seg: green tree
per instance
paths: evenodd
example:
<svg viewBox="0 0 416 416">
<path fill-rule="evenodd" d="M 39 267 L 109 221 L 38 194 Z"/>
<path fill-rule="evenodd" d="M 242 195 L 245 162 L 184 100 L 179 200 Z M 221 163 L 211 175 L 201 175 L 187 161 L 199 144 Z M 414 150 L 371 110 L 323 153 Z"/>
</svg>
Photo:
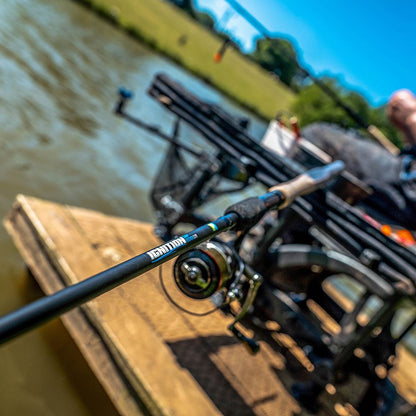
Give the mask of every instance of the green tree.
<svg viewBox="0 0 416 416">
<path fill-rule="evenodd" d="M 260 65 L 267 70 L 276 73 L 280 78 L 282 82 L 291 87 L 293 79 L 300 75 L 297 54 L 291 42 L 287 40 L 279 38 L 261 38 L 256 41 L 255 51 L 249 55 Z"/>
<path fill-rule="evenodd" d="M 392 125 L 387 116 L 386 109 L 386 105 L 374 108 L 371 107 L 369 117 L 370 123 L 378 127 L 384 134 L 388 138 L 397 146 L 400 148 L 403 146 L 403 141 L 397 129 Z"/>
<path fill-rule="evenodd" d="M 341 86 L 339 82 L 334 78 L 330 77 L 323 77 L 318 80 L 334 91 L 342 102 L 352 110 L 361 119 L 362 125 L 348 115 L 346 111 L 333 100 L 320 86 L 315 83 L 309 85 L 301 90 L 293 104 L 291 109 L 298 117 L 300 126 L 303 127 L 314 122 L 324 121 L 340 125 L 345 128 L 351 128 L 360 129 L 367 125 L 373 125 L 379 128 L 396 146 L 401 147 L 402 142 L 397 131 L 390 123 L 386 115 L 385 106 L 374 108 L 368 102 L 362 95 L 354 91 L 350 91 Z"/>
<path fill-rule="evenodd" d="M 214 28 L 215 24 L 215 20 L 209 13 L 203 12 L 198 12 L 197 10 L 196 15 L 196 20 L 204 26 L 209 28 L 212 29 Z"/>
<path fill-rule="evenodd" d="M 194 8 L 193 1 L 191 0 L 167 0 L 172 3 L 176 6 L 182 9 L 189 15 L 193 18 L 195 19 L 196 17 L 195 9 Z"/>
<path fill-rule="evenodd" d="M 193 18 L 196 18 L 193 2 L 192 0 L 182 0 L 182 4 L 181 8 Z"/>
<path fill-rule="evenodd" d="M 344 127 L 352 127 L 356 125 L 356 123 L 350 119 L 342 108 L 335 103 L 333 99 L 329 96 L 315 83 L 314 83 L 307 86 L 301 90 L 293 104 L 291 109 L 297 116 L 299 120 L 300 126 L 305 126 L 314 122 L 323 121 L 338 124 Z M 330 88 L 342 99 L 344 98 L 343 90 L 334 78 L 326 77 L 319 80 Z M 355 96 L 351 97 L 351 101 L 358 100 Z"/>
</svg>

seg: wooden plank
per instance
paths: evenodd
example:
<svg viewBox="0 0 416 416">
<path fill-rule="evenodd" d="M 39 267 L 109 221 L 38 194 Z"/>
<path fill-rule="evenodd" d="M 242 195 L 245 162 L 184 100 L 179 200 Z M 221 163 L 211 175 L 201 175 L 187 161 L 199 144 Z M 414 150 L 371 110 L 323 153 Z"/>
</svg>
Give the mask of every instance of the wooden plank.
<svg viewBox="0 0 416 416">
<path fill-rule="evenodd" d="M 173 306 L 164 295 L 158 279 L 158 271 L 154 270 L 111 291 L 64 315 L 63 321 L 98 378 L 122 415 L 138 415 L 144 410 L 153 415 L 266 415 L 292 415 L 300 412 L 300 408 L 286 387 L 293 381 L 285 370 L 285 360 L 274 345 L 263 342 L 261 352 L 255 357 L 249 355 L 244 347 L 235 340 L 226 329 L 231 321 L 219 311 L 203 318 L 185 314 Z M 77 282 L 159 244 L 151 225 L 132 220 L 109 216 L 89 210 L 61 205 L 25 196 L 19 196 L 5 223 L 16 244 L 44 291 L 49 294 L 63 287 Z M 319 414 L 334 414 L 332 406 L 326 406 Z M 169 273 L 172 265 L 165 265 L 163 273 Z M 337 405 L 335 398 L 327 401 Z"/>
<path fill-rule="evenodd" d="M 121 415 L 143 415 L 141 402 L 128 383 L 99 335 L 89 323 L 88 317 L 82 308 L 77 308 L 65 314 L 61 318 L 65 326 L 71 334 L 93 371 L 98 377 L 105 390 Z M 23 213 L 23 208 L 17 201 L 5 222 L 5 226 L 25 260 L 28 267 L 37 278 L 37 282 L 46 294 L 51 294 L 66 287 L 59 274 L 45 253 L 38 235 L 34 232 L 33 225 Z M 129 390 L 129 394 L 124 393 Z"/>
<path fill-rule="evenodd" d="M 157 279 L 149 279 L 141 284 L 143 288 L 146 284 L 146 293 L 151 293 L 147 300 L 137 303 L 142 312 L 153 311 L 146 316 L 176 352 L 188 345 L 201 351 L 205 351 L 205 355 L 195 355 L 194 362 L 188 357 L 178 357 L 184 366 L 192 369 L 192 373 L 210 389 L 210 397 L 220 406 L 223 411 L 238 414 L 244 414 L 248 408 L 255 414 L 274 415 L 279 410 L 280 415 L 291 414 L 300 410 L 298 405 L 282 384 L 264 354 L 253 356 L 249 355 L 245 348 L 233 338 L 226 329 L 231 322 L 230 317 L 226 318 L 219 312 L 203 318 L 180 314 L 171 304 L 166 302 L 162 289 Z M 116 238 L 120 240 L 124 239 L 124 245 L 129 246 L 131 256 L 150 248 L 142 243 L 152 238 L 152 229 L 148 229 L 144 239 L 133 238 L 131 225 L 120 221 L 115 227 L 118 233 Z M 202 360 L 209 360 L 211 364 L 222 376 L 223 387 L 220 391 L 212 387 L 208 379 L 210 371 L 200 365 Z M 223 391 L 227 389 L 234 392 L 236 397 L 229 398 L 230 406 L 226 406 L 221 402 L 233 394 Z M 193 330 L 193 337 L 181 341 L 186 330 Z M 162 309 L 158 306 L 158 314 L 153 313 L 155 308 L 151 304 L 164 305 Z M 178 316 L 175 320 L 168 320 L 162 318 L 166 316 Z M 165 265 L 165 274 L 173 268 L 169 265 Z M 241 403 L 237 397 L 244 398 Z"/>
<path fill-rule="evenodd" d="M 152 278 L 138 279 L 128 284 L 135 289 L 123 291 L 123 299 L 131 304 L 135 305 L 136 310 L 142 315 L 171 347 L 182 366 L 186 367 L 203 386 L 211 399 L 220 409 L 223 414 L 245 414 L 274 415 L 277 409 L 281 409 L 280 414 L 288 414 L 299 409 L 298 405 L 281 384 L 277 395 L 276 387 L 280 382 L 274 371 L 261 355 L 255 357 L 249 356 L 244 347 L 237 342 L 226 329 L 231 322 L 231 318 L 226 318 L 220 312 L 201 318 L 181 313 L 167 301 L 154 272 Z M 92 212 L 71 209 L 72 214 L 88 240 L 102 253 L 111 253 L 117 258 L 131 257 L 148 249 L 158 243 L 153 234 L 153 227 L 142 224 L 138 234 L 136 222 L 107 217 L 107 228 L 98 232 L 92 224 L 96 219 Z M 164 266 L 165 273 L 172 269 L 170 264 Z M 124 252 L 115 251 L 113 247 L 123 248 Z M 189 349 L 199 351 L 189 355 Z M 201 365 L 205 359 L 207 364 Z M 112 265 L 108 259 L 108 266 Z M 140 295 L 146 293 L 145 297 Z"/>
<path fill-rule="evenodd" d="M 129 290 L 126 283 L 123 288 L 118 288 L 87 303 L 83 308 L 94 328 L 105 343 L 115 361 L 133 388 L 138 394 L 151 414 L 160 415 L 180 415 L 193 414 L 195 408 L 199 415 L 215 415 L 219 413 L 193 378 L 176 364 L 175 358 L 161 338 L 129 302 L 119 302 L 124 292 Z M 19 195 L 17 199 L 17 207 L 6 222 L 7 228 L 11 229 L 19 214 L 26 216 L 33 228 L 35 238 L 44 244 L 45 257 L 51 262 L 52 266 L 68 284 L 81 280 L 106 268 L 106 266 L 82 234 L 81 230 L 75 222 L 67 207 Z M 106 374 L 102 374 L 100 363 L 94 367 L 99 381 L 108 380 Z M 126 386 L 123 391 L 116 392 L 112 395 L 124 397 L 130 392 Z M 78 330 L 75 325 L 69 329 L 73 336 Z M 81 333 L 73 338 L 77 342 L 84 337 Z M 34 269 L 38 280 L 43 280 L 47 276 L 39 276 Z M 86 359 L 94 362 L 96 357 L 92 355 Z M 98 226 L 105 226 L 99 216 Z M 129 414 L 130 409 L 125 409 L 121 414 Z M 124 407 L 122 403 L 118 402 L 118 408 Z M 27 259 L 28 264 L 35 262 Z"/>
</svg>

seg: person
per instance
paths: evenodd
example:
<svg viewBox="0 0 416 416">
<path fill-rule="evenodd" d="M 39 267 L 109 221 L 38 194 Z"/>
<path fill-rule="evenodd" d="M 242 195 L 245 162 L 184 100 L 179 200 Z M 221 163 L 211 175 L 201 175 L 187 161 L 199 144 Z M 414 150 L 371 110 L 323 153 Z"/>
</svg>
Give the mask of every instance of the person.
<svg viewBox="0 0 416 416">
<path fill-rule="evenodd" d="M 375 143 L 362 139 L 358 134 L 327 123 L 314 123 L 304 128 L 301 135 L 322 149 L 335 159 L 343 160 L 348 170 L 365 183 L 372 189 L 372 194 L 363 201 L 368 212 L 381 222 L 416 231 L 416 95 L 408 89 L 402 89 L 393 93 L 387 103 L 386 112 L 389 120 L 402 134 L 404 141 L 404 145 L 399 155 L 394 155 Z"/>
<path fill-rule="evenodd" d="M 374 214 L 382 214 L 383 219 L 416 230 L 416 98 L 410 90 L 399 90 L 392 95 L 387 104 L 387 115 L 390 121 L 403 134 L 404 148 L 397 157 L 384 148 L 361 137 L 356 133 L 327 123 L 314 123 L 303 129 L 302 136 L 323 150 L 333 158 L 343 160 L 348 170 L 371 187 L 373 192 L 364 202 L 366 208 L 372 208 Z M 360 415 L 387 415 L 391 413 L 398 393 L 394 386 L 387 377 L 376 370 L 386 363 L 390 366 L 388 355 L 394 356 L 396 344 L 390 332 L 391 322 L 384 326 L 379 338 L 372 338 L 365 347 L 366 351 L 365 361 L 354 356 L 348 360 L 348 367 L 352 372 L 368 381 L 368 387 L 355 407 Z M 324 389 L 326 380 L 317 378 L 307 381 L 297 382 L 292 385 L 292 395 L 307 409 L 314 414 L 318 411 L 317 397 Z M 325 363 L 326 356 L 317 354 L 313 351 L 314 364 Z M 311 279 L 307 287 L 308 298 L 314 299 L 311 295 L 315 281 Z M 320 281 L 315 299 L 319 299 Z M 294 274 L 292 281 L 299 280 Z M 380 344 L 385 347 L 380 349 Z"/>
<path fill-rule="evenodd" d="M 387 115 L 390 121 L 402 134 L 404 139 L 405 145 L 401 154 L 412 154 L 416 157 L 416 96 L 409 90 L 405 89 L 401 89 L 392 94 L 387 105 Z"/>
</svg>

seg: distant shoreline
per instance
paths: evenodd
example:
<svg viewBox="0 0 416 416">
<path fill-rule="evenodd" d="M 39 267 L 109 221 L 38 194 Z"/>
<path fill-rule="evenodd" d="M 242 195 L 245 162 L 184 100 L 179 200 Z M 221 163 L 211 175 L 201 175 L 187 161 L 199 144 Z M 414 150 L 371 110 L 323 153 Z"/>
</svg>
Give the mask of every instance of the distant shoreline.
<svg viewBox="0 0 416 416">
<path fill-rule="evenodd" d="M 276 80 L 274 76 L 261 68 L 235 50 L 228 50 L 222 63 L 214 63 L 212 57 L 222 41 L 217 37 L 195 22 L 179 10 L 175 10 L 173 6 L 160 0 L 142 0 L 139 5 L 134 5 L 134 0 L 71 0 L 87 8 L 134 39 L 143 43 L 153 50 L 182 67 L 238 104 L 263 120 L 270 120 L 280 111 L 284 110 L 288 111 L 295 95 L 287 86 Z M 175 20 L 172 15 L 178 20 L 175 24 L 163 33 L 163 20 L 160 27 L 156 27 L 150 31 L 135 17 L 139 16 L 145 21 L 147 16 L 143 16 L 143 12 L 147 7 L 160 8 L 166 9 L 171 20 Z M 183 47 L 179 47 L 176 40 L 182 32 L 187 32 L 188 44 Z M 149 21 L 152 17 L 151 13 L 155 10 L 149 10 Z"/>
</svg>

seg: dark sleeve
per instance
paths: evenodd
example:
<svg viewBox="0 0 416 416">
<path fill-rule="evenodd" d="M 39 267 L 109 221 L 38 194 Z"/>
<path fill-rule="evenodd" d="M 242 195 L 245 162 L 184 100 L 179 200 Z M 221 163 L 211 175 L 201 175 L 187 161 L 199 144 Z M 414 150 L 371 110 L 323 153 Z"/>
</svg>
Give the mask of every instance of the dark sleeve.
<svg viewBox="0 0 416 416">
<path fill-rule="evenodd" d="M 408 145 L 410 146 L 405 146 L 401 151 L 399 155 L 400 156 L 411 156 L 415 158 L 416 158 L 416 145 Z"/>
<path fill-rule="evenodd" d="M 416 178 L 408 181 L 402 181 L 392 184 L 388 184 L 380 182 L 373 182 L 369 184 L 373 190 L 373 194 L 366 198 L 364 202 L 371 210 L 369 213 L 381 222 L 398 225 L 411 230 L 416 230 Z"/>
</svg>

